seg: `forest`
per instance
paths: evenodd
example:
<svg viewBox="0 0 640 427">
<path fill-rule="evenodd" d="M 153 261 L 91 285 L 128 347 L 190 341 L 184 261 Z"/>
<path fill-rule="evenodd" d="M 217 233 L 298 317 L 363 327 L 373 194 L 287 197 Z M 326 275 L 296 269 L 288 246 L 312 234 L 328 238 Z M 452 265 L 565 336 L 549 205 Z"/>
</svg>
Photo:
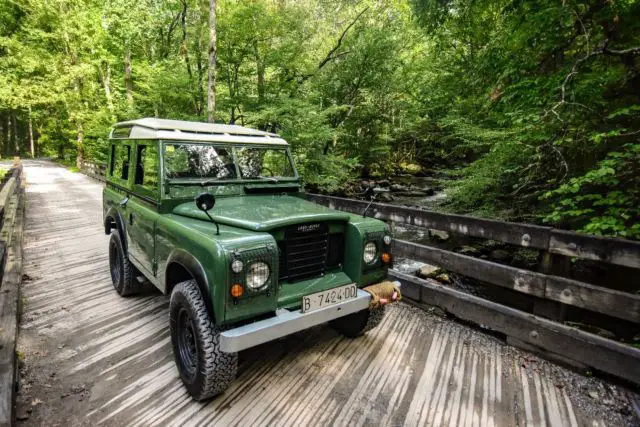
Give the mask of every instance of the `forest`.
<svg viewBox="0 0 640 427">
<path fill-rule="evenodd" d="M 308 190 L 344 195 L 348 182 L 405 175 L 442 177 L 447 196 L 437 208 L 446 211 L 551 225 L 595 234 L 640 239 L 640 2 L 633 0 L 216 0 L 0 0 L 0 151 L 3 157 L 53 157 L 72 166 L 86 160 L 105 161 L 108 130 L 115 122 L 144 116 L 237 124 L 279 133 L 289 142 Z M 214 65 L 215 111 L 211 106 L 209 78 Z"/>
</svg>

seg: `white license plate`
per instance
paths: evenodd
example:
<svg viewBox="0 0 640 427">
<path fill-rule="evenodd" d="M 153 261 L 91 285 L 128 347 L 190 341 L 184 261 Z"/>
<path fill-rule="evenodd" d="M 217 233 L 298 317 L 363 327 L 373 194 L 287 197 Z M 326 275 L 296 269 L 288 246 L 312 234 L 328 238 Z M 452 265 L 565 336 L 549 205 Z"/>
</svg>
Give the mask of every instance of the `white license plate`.
<svg viewBox="0 0 640 427">
<path fill-rule="evenodd" d="M 357 297 L 357 286 L 354 284 L 349 284 L 308 295 L 302 297 L 302 313 L 305 313 L 317 310 L 322 308 L 340 303 Z"/>
</svg>

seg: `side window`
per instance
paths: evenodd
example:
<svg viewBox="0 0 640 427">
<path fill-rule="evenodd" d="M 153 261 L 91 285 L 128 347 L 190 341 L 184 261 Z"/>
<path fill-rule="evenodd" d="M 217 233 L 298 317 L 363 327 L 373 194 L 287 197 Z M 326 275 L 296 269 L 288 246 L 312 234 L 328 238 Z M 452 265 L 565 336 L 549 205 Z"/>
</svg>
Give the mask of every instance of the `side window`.
<svg viewBox="0 0 640 427">
<path fill-rule="evenodd" d="M 117 178 L 124 180 L 128 180 L 129 169 L 130 161 L 131 147 L 128 145 L 113 144 L 112 150 L 111 176 Z"/>
<path fill-rule="evenodd" d="M 111 146 L 110 159 L 109 172 L 109 176 L 113 176 L 114 174 L 114 170 L 116 158 L 116 146 L 117 145 L 113 144 Z"/>
<path fill-rule="evenodd" d="M 156 145 L 138 145 L 137 150 L 137 157 L 135 179 L 135 184 L 140 185 L 146 189 L 155 192 L 158 185 L 158 153 Z"/>
</svg>

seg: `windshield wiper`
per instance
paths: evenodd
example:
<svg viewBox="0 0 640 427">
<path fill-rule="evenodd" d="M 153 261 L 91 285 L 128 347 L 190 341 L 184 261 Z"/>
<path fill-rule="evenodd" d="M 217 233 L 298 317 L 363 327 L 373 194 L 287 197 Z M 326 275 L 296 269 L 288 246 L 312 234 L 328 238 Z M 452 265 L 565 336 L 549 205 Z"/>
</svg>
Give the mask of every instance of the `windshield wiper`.
<svg viewBox="0 0 640 427">
<path fill-rule="evenodd" d="M 199 182 L 202 187 L 203 187 L 209 184 L 214 183 L 219 180 L 224 178 L 218 177 L 214 177 L 216 178 L 210 178 L 203 181 Z"/>
<path fill-rule="evenodd" d="M 189 180 L 171 179 L 167 179 L 166 182 L 170 184 L 183 185 L 199 185 L 204 187 L 205 186 L 212 183 L 216 182 L 221 179 L 224 179 L 220 177 L 217 178 L 210 178 L 203 181 L 199 180 Z"/>
<path fill-rule="evenodd" d="M 267 177 L 259 175 L 258 174 L 257 178 L 262 179 L 263 179 L 267 180 L 271 182 L 277 183 L 280 181 L 277 178 L 273 177 Z"/>
</svg>

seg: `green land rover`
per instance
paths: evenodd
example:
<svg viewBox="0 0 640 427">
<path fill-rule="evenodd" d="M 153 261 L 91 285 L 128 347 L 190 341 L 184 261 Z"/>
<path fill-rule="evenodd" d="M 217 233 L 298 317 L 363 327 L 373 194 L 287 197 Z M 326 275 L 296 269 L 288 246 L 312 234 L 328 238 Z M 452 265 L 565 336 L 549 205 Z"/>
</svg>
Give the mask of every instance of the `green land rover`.
<svg viewBox="0 0 640 427">
<path fill-rule="evenodd" d="M 111 132 L 103 202 L 105 234 L 110 235 L 109 250 L 110 271 L 114 288 L 122 297 L 139 292 L 142 275 L 170 298 L 170 326 L 172 346 L 179 374 L 190 394 L 197 400 L 206 399 L 224 391 L 234 379 L 237 371 L 237 352 L 327 322 L 347 337 L 355 337 L 376 326 L 383 317 L 384 307 L 372 288 L 383 286 L 391 260 L 390 249 L 391 240 L 386 224 L 378 220 L 329 209 L 306 200 L 287 143 L 277 135 L 237 126 L 145 118 L 116 124 Z M 384 302 L 395 300 L 398 294 L 394 291 Z"/>
</svg>

